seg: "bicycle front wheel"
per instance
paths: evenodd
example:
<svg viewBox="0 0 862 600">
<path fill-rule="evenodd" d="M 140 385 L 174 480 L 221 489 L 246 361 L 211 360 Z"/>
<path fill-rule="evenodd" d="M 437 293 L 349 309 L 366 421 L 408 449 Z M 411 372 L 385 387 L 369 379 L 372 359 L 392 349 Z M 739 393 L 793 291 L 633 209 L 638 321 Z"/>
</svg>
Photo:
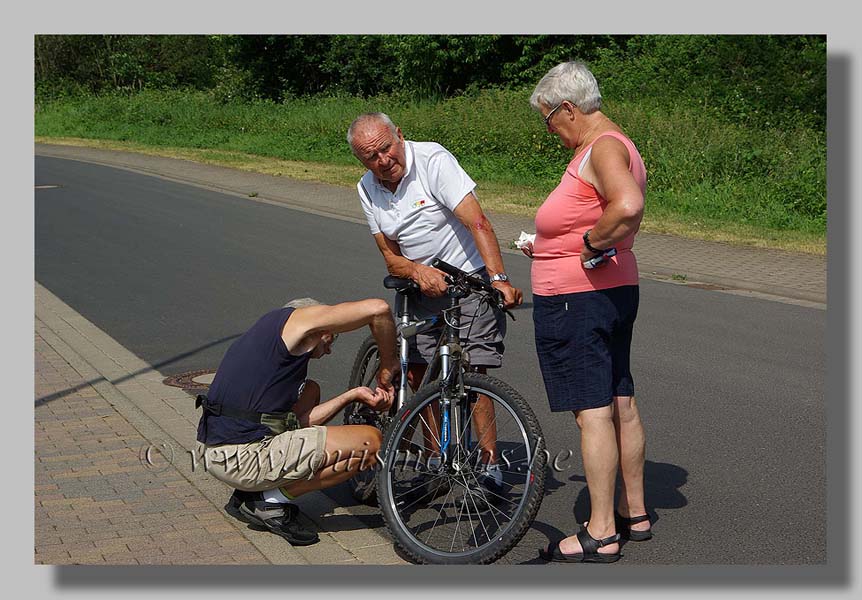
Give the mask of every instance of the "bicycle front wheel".
<svg viewBox="0 0 862 600">
<path fill-rule="evenodd" d="M 467 373 L 463 375 L 464 392 L 450 404 L 449 414 L 441 405 L 440 384 L 425 385 L 399 412 L 384 439 L 377 481 L 378 501 L 387 526 L 396 543 L 413 562 L 433 564 L 488 564 L 501 558 L 524 536 L 538 511 L 543 496 L 546 456 L 541 430 L 533 412 L 518 392 L 504 382 L 484 374 Z"/>
</svg>

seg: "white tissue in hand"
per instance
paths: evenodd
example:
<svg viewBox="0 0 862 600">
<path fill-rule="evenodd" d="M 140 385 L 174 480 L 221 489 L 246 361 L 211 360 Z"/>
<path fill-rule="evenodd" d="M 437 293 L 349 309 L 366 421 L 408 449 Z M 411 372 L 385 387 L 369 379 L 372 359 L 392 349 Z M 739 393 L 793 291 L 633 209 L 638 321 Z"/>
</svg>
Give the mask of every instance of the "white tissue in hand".
<svg viewBox="0 0 862 600">
<path fill-rule="evenodd" d="M 533 243 L 535 239 L 536 234 L 527 234 L 526 232 L 522 231 L 519 238 L 513 242 L 516 248 L 522 249 L 529 244 Z"/>
</svg>

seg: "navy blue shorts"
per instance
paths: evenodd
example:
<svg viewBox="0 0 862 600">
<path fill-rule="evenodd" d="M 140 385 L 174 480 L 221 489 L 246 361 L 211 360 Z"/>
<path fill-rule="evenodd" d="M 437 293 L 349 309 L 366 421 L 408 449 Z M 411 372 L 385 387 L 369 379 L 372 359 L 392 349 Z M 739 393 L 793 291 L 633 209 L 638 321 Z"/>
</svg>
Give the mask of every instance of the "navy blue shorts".
<svg viewBox="0 0 862 600">
<path fill-rule="evenodd" d="M 634 386 L 630 368 L 630 352 L 633 328 L 639 303 L 639 286 L 623 286 L 609 289 L 552 296 L 533 295 L 533 314 L 537 352 L 551 411 L 574 411 L 611 405 L 613 396 L 634 396 Z"/>
</svg>

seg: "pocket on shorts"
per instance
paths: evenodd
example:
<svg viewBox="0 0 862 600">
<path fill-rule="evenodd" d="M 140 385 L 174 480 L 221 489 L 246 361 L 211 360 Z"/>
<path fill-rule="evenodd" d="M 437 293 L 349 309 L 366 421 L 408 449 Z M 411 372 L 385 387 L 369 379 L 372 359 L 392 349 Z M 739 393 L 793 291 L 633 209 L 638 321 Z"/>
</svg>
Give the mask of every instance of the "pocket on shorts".
<svg viewBox="0 0 862 600">
<path fill-rule="evenodd" d="M 534 295 L 534 303 L 533 316 L 536 342 L 542 341 L 547 343 L 562 342 L 567 342 L 570 337 L 566 324 L 568 313 L 566 301 L 561 297 L 542 297 Z"/>
</svg>

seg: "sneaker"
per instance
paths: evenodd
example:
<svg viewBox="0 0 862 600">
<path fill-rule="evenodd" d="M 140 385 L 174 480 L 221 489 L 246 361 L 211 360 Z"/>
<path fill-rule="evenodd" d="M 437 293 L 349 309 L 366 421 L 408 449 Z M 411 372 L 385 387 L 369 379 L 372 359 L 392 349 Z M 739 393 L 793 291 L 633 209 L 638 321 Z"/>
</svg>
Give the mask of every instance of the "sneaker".
<svg viewBox="0 0 862 600">
<path fill-rule="evenodd" d="M 239 511 L 240 504 L 247 500 L 263 500 L 262 495 L 259 493 L 246 492 L 235 489 L 224 507 L 225 511 L 230 515 L 240 520 L 246 521 Z"/>
<path fill-rule="evenodd" d="M 451 488 L 449 479 L 446 475 L 430 472 L 422 472 L 405 484 L 410 488 L 407 491 L 398 495 L 398 505 L 412 505 L 422 503 L 420 502 L 428 503 L 440 496 L 447 493 Z"/>
<path fill-rule="evenodd" d="M 298 519 L 300 512 L 299 508 L 293 504 L 278 504 L 265 502 L 261 493 L 246 492 L 235 490 L 225 507 L 227 513 L 244 522 L 256 525 L 284 538 L 292 545 L 297 546 L 311 545 L 320 541 L 317 533 L 303 526 Z"/>
<path fill-rule="evenodd" d="M 501 501 L 505 500 L 507 496 L 502 478 L 498 481 L 493 476 L 488 473 L 481 473 L 478 477 L 479 483 L 484 487 L 492 501 L 493 505 Z"/>
<path fill-rule="evenodd" d="M 488 511 L 492 506 L 496 507 L 507 500 L 506 493 L 503 484 L 499 483 L 491 476 L 486 473 L 480 473 L 477 478 L 480 487 L 469 487 L 465 489 L 463 494 L 458 500 L 456 504 L 457 508 L 476 513 Z"/>
</svg>

